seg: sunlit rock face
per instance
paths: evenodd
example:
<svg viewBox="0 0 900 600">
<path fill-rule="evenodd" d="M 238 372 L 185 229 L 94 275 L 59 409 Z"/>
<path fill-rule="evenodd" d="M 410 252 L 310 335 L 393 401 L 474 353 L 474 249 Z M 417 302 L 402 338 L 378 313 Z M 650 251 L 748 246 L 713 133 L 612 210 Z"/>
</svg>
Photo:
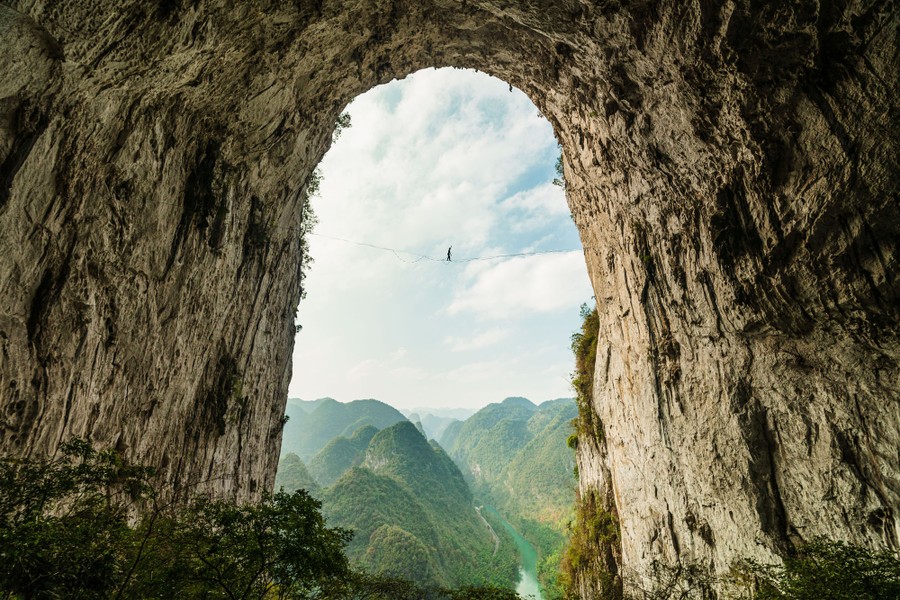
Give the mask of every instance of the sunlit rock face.
<svg viewBox="0 0 900 600">
<path fill-rule="evenodd" d="M 623 566 L 638 572 L 652 560 L 692 559 L 721 573 L 738 556 L 770 557 L 818 534 L 896 548 L 900 531 L 900 355 L 897 266 L 900 239 L 897 10 L 892 2 L 771 2 L 420 0 L 411 1 L 13 0 L 0 8 L 0 443 L 7 454 L 48 454 L 70 435 L 86 436 L 160 468 L 162 479 L 177 492 L 204 491 L 241 500 L 256 497 L 273 482 L 290 367 L 295 308 L 301 293 L 299 235 L 304 184 L 327 148 L 336 117 L 349 100 L 375 85 L 429 66 L 471 67 L 495 75 L 525 91 L 552 123 L 564 148 L 568 201 L 582 237 L 601 320 L 594 408 L 604 428 L 605 451 L 581 450 L 581 488 L 608 488 L 621 520 Z"/>
</svg>

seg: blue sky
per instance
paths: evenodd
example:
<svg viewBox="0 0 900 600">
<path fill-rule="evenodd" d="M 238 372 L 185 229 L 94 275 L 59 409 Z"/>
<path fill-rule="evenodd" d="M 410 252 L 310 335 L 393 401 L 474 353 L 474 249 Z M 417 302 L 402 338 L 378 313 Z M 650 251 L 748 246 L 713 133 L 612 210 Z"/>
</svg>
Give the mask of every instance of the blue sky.
<svg viewBox="0 0 900 600">
<path fill-rule="evenodd" d="M 550 125 L 523 93 L 490 76 L 466 70 L 428 69 L 369 91 L 349 105 L 353 127 L 344 130 L 320 165 L 323 181 L 312 206 L 320 221 L 309 241 L 314 262 L 307 278 L 307 298 L 299 304 L 298 321 L 303 327 L 296 337 L 290 396 L 311 399 L 328 395 L 342 401 L 373 397 L 398 407 L 479 407 L 515 394 L 537 401 L 572 395 L 568 379 L 573 367 L 568 338 L 579 327 L 578 308 L 592 296 L 577 233 L 560 188 L 551 184 L 558 150 Z M 405 251 L 396 253 L 338 241 L 334 237 Z M 565 252 L 496 259 L 486 257 L 548 250 Z M 441 261 L 452 244 L 454 262 Z"/>
</svg>

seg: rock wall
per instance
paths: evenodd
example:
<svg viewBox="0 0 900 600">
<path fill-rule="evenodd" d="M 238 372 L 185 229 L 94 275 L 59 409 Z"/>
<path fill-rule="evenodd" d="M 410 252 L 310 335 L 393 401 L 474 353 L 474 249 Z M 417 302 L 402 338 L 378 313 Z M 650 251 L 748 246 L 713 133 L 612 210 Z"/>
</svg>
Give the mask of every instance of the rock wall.
<svg viewBox="0 0 900 600">
<path fill-rule="evenodd" d="M 769 559 L 817 533 L 868 544 L 897 547 L 900 534 L 900 351 L 897 268 L 900 236 L 897 7 L 894 1 L 728 0 L 335 0 L 7 0 L 0 12 L 0 448 L 14 454 L 50 453 L 70 434 L 116 446 L 133 459 L 157 465 L 174 493 L 197 490 L 240 499 L 253 498 L 273 483 L 301 282 L 303 187 L 328 146 L 336 116 L 353 97 L 378 84 L 428 66 L 470 67 L 496 75 L 525 91 L 553 124 L 564 149 L 569 204 L 582 236 L 601 319 L 594 408 L 604 427 L 605 456 L 579 456 L 582 488 L 611 489 L 621 524 L 622 568 L 639 571 L 652 560 L 692 559 L 721 572 L 739 555 Z"/>
</svg>

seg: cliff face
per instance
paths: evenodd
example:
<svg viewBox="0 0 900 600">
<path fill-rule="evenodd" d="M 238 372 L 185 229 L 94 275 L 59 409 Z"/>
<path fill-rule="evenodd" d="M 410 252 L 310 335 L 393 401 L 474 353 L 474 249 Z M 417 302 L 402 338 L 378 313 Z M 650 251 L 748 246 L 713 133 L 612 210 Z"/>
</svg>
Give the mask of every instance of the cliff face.
<svg viewBox="0 0 900 600">
<path fill-rule="evenodd" d="M 900 498 L 900 351 L 897 268 L 900 225 L 898 150 L 898 13 L 894 1 L 652 1 L 250 0 L 232 4 L 213 0 L 14 0 L 0 7 L 0 406 L 0 444 L 6 453 L 46 453 L 71 434 L 117 446 L 134 459 L 158 465 L 175 490 L 199 489 L 239 499 L 252 497 L 273 483 L 290 365 L 294 313 L 301 291 L 299 235 L 305 182 L 328 146 L 336 116 L 349 100 L 373 86 L 428 66 L 473 66 L 523 89 L 554 125 L 564 150 L 569 205 L 582 234 L 601 319 L 593 408 L 604 429 L 605 449 L 580 444 L 581 487 L 613 498 L 621 526 L 623 567 L 638 570 L 654 559 L 692 558 L 723 571 L 735 556 L 770 557 L 817 533 L 874 545 L 898 545 Z"/>
</svg>

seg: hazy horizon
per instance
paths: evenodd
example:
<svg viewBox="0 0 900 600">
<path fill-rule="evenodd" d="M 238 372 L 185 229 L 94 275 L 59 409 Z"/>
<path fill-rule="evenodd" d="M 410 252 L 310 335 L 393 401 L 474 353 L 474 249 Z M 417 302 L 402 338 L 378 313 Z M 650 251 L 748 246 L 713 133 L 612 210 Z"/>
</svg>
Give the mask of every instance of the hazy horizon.
<svg viewBox="0 0 900 600">
<path fill-rule="evenodd" d="M 547 402 L 566 399 L 574 400 L 576 398 L 574 390 L 571 395 L 566 395 L 557 397 L 537 399 L 524 395 L 508 395 L 496 400 L 491 401 L 477 407 L 451 406 L 438 405 L 432 406 L 423 405 L 411 406 L 403 406 L 378 397 L 363 397 L 348 399 L 340 399 L 328 395 L 315 398 L 304 398 L 289 396 L 287 401 L 313 402 L 330 399 L 342 404 L 347 404 L 355 401 L 368 400 L 374 400 L 392 407 L 402 412 L 414 413 L 427 411 L 432 415 L 440 412 L 463 411 L 473 414 L 482 408 L 491 404 L 499 404 L 509 398 L 525 398 L 537 406 Z"/>
</svg>

